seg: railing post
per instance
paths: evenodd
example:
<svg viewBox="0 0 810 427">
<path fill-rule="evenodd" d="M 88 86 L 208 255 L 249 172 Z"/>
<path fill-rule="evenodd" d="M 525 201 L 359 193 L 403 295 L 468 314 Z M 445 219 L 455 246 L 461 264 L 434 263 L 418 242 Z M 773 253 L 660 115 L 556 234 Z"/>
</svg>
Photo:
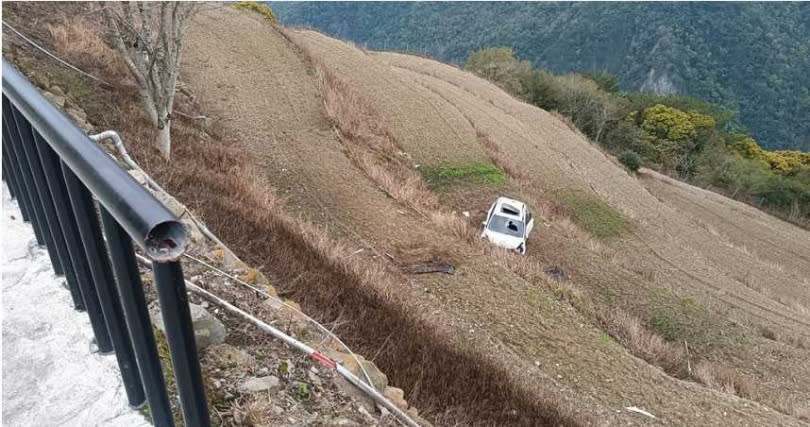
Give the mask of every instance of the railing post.
<svg viewBox="0 0 810 427">
<path fill-rule="evenodd" d="M 32 204 L 44 235 L 49 254 L 56 274 L 64 274 L 68 284 L 76 308 L 84 309 L 84 303 L 76 281 L 75 273 L 71 264 L 62 232 L 57 219 L 49 191 L 43 177 L 41 167 L 33 146 L 34 142 L 30 132 L 25 133 L 25 127 L 29 124 L 19 114 L 14 107 L 10 107 L 8 112 L 5 108 L 3 112 L 5 120 L 9 127 L 9 132 L 13 135 L 11 139 L 12 146 L 19 160 L 20 167 L 23 171 L 26 184 L 30 191 Z"/>
<path fill-rule="evenodd" d="M 22 160 L 16 151 L 16 141 L 18 136 L 12 133 L 13 128 L 11 121 L 10 104 L 4 96 L 3 98 L 3 134 L 9 160 L 12 164 L 18 180 L 23 200 L 29 212 L 29 217 L 39 245 L 51 249 L 50 237 L 43 223 L 44 219 L 41 218 L 41 213 L 38 209 L 33 198 L 35 193 L 34 189 L 28 181 L 30 180 L 29 171 L 23 168 Z M 59 260 L 55 258 L 57 254 L 49 252 L 53 268 L 57 275 L 63 274 Z"/>
<path fill-rule="evenodd" d="M 28 215 L 20 196 L 19 196 L 20 188 L 18 187 L 14 173 L 11 169 L 11 165 L 8 157 L 6 145 L 2 145 L 2 157 L 3 179 L 7 184 L 12 198 L 18 200 L 18 204 L 24 221 L 28 223 Z"/>
<path fill-rule="evenodd" d="M 129 403 L 133 407 L 141 407 L 145 402 L 145 397 L 129 334 L 125 324 L 123 312 L 106 252 L 97 214 L 92 197 L 86 188 L 65 165 L 54 156 L 53 169 L 61 169 L 67 191 L 89 266 L 116 356 Z"/>
<path fill-rule="evenodd" d="M 99 352 L 105 354 L 113 351 L 112 343 L 107 329 L 96 289 L 93 282 L 76 223 L 67 195 L 63 176 L 60 172 L 59 162 L 52 150 L 28 124 L 24 123 L 21 128 L 21 133 L 31 138 L 31 143 L 25 147 L 32 164 L 32 171 L 35 177 L 40 176 L 48 191 L 51 201 L 45 195 L 43 201 L 47 210 L 53 210 L 62 233 L 64 241 L 64 246 L 61 250 L 65 255 L 62 259 L 68 261 L 65 265 L 72 266 L 96 340 Z"/>
<path fill-rule="evenodd" d="M 161 367 L 148 310 L 130 237 L 107 211 L 104 207 L 100 207 L 102 224 L 121 302 L 125 317 L 126 325 L 133 344 L 136 359 L 154 425 L 158 427 L 174 426 L 173 416 Z"/>
<path fill-rule="evenodd" d="M 16 188 L 13 181 L 9 177 L 9 170 L 8 163 L 7 159 L 5 155 L 5 149 L 3 146 L 2 173 L 2 180 L 6 182 L 9 190 L 10 196 L 12 199 L 16 199 Z M 27 215 L 23 212 L 21 206 L 21 212 L 27 221 Z"/>
<path fill-rule="evenodd" d="M 10 178 L 15 188 L 15 197 L 18 201 L 22 213 L 25 221 L 31 223 L 34 230 L 37 241 L 40 246 L 44 244 L 41 233 L 38 226 L 32 217 L 32 213 L 29 204 L 27 192 L 25 190 L 15 158 L 12 155 L 10 146 L 11 142 L 7 131 L 7 127 L 3 124 L 2 129 L 2 134 L 6 143 L 2 145 L 2 151 L 4 168 L 7 172 L 7 178 Z"/>
<path fill-rule="evenodd" d="M 154 277 L 164 325 L 168 342 L 184 419 L 186 426 L 210 426 L 206 399 L 193 328 L 185 283 L 181 266 L 179 261 L 161 262 L 152 262 Z"/>
<path fill-rule="evenodd" d="M 3 145 L 3 159 L 7 161 L 9 170 L 13 179 L 16 183 L 17 190 L 16 197 L 20 206 L 24 209 L 23 213 L 26 221 L 30 223 L 34 232 L 38 245 L 43 246 L 45 245 L 40 226 L 34 216 L 29 195 L 22 177 L 16 157 L 14 154 L 11 140 L 5 122 L 2 127 L 4 144 Z"/>
</svg>

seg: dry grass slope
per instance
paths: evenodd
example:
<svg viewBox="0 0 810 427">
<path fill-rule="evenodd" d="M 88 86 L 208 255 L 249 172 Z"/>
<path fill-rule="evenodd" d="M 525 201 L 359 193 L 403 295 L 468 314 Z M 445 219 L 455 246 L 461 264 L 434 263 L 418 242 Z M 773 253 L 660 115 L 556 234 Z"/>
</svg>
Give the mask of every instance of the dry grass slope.
<svg viewBox="0 0 810 427">
<path fill-rule="evenodd" d="M 321 308 L 321 318 L 331 320 L 351 319 L 337 330 L 360 350 L 372 352 L 379 348 L 382 336 L 398 336 L 382 356 L 381 364 L 393 368 L 391 373 L 404 382 L 419 384 L 420 404 L 439 423 L 544 423 L 558 425 L 590 424 L 592 420 L 576 415 L 569 403 L 550 393 L 532 401 L 523 385 L 512 383 L 504 369 L 478 348 L 461 346 L 447 335 L 453 331 L 441 325 L 450 318 L 429 318 L 404 300 L 399 290 L 401 277 L 378 264 L 351 257 L 347 248 L 309 221 L 291 216 L 285 208 L 286 201 L 275 196 L 243 150 L 220 136 L 221 128 L 215 123 L 203 128 L 199 123 L 179 122 L 174 131 L 175 161 L 167 166 L 147 142 L 152 140 L 147 122 L 142 118 L 134 91 L 124 86 L 114 95 L 123 101 L 118 123 L 137 161 L 158 180 L 189 205 L 245 259 L 272 274 L 304 306 Z M 420 213 L 440 229 L 450 229 L 453 237 L 473 243 L 468 225 L 441 205 L 416 172 L 402 158 L 405 150 L 389 128 L 378 125 L 385 122 L 377 109 L 336 73 L 330 76 L 326 66 L 315 64 L 320 69 L 326 110 L 334 120 L 348 156 L 368 178 L 398 202 Z M 539 263 L 485 247 L 492 257 L 531 283 L 547 286 L 582 312 L 589 314 L 630 351 L 676 376 L 683 377 L 684 352 L 644 328 L 638 320 L 625 313 L 597 314 L 585 293 L 567 282 L 549 284 Z M 757 392 L 734 372 L 705 362 L 695 366 L 695 376 L 706 385 L 749 397 Z M 535 187 L 526 174 L 507 155 L 498 160 L 499 146 L 495 144 L 487 150 L 498 166 L 529 193 Z M 536 199 L 546 217 L 557 217 L 564 224 L 568 213 L 539 193 Z M 115 72 L 102 55 L 95 59 L 87 59 L 98 73 L 113 78 Z M 793 411 L 802 411 L 794 401 L 787 399 L 783 405 Z M 578 227 L 569 223 L 572 233 L 584 239 Z M 177 107 L 192 112 L 192 101 Z M 82 56 L 65 46 L 64 55 Z M 53 28 L 54 35 L 75 30 Z M 477 139 L 488 139 L 487 135 L 479 131 Z M 455 408 L 453 413 L 442 413 L 446 407 Z"/>
</svg>

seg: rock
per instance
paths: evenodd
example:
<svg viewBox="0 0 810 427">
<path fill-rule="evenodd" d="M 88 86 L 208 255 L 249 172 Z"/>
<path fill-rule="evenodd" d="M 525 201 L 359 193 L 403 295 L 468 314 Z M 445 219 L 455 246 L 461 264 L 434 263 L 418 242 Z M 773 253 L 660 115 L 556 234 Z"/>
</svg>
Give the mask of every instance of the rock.
<svg viewBox="0 0 810 427">
<path fill-rule="evenodd" d="M 404 411 L 408 411 L 408 404 L 404 397 L 404 390 L 394 387 L 389 386 L 384 389 L 383 396 L 385 397 L 395 405 Z"/>
<path fill-rule="evenodd" d="M 191 318 L 195 334 L 195 339 L 198 351 L 204 349 L 210 346 L 223 343 L 227 335 L 226 327 L 213 315 L 197 304 L 189 303 L 189 307 L 191 314 Z M 161 331 L 165 333 L 165 328 L 159 305 L 153 302 L 149 309 L 152 321 Z"/>
<path fill-rule="evenodd" d="M 59 96 L 49 92 L 43 92 L 43 94 L 47 99 L 51 101 L 51 103 L 60 108 L 64 107 L 66 100 L 67 99 L 63 96 Z"/>
<path fill-rule="evenodd" d="M 322 385 L 323 385 L 321 380 L 315 372 L 309 371 L 307 375 L 310 382 L 314 385 L 318 387 L 322 387 Z"/>
<path fill-rule="evenodd" d="M 48 77 L 43 73 L 37 73 L 31 76 L 32 80 L 36 81 L 39 85 L 40 87 L 44 88 L 48 88 L 50 85 L 50 81 Z"/>
<path fill-rule="evenodd" d="M 351 354 L 339 352 L 335 352 L 333 359 L 340 363 L 356 376 L 362 380 L 366 378 L 364 373 L 357 361 L 358 359 L 370 378 L 375 388 L 380 391 L 384 391 L 388 385 L 388 378 L 374 363 L 366 360 L 360 355 L 356 354 L 357 360 Z"/>
<path fill-rule="evenodd" d="M 128 173 L 140 184 L 144 186 L 146 185 L 146 175 L 143 171 L 134 169 L 130 170 L 128 170 Z"/>
<path fill-rule="evenodd" d="M 68 107 L 64 109 L 66 113 L 77 122 L 83 122 L 87 120 L 87 116 L 86 114 L 83 110 L 79 108 Z"/>
<path fill-rule="evenodd" d="M 329 423 L 329 425 L 340 426 L 357 426 L 360 425 L 356 422 L 350 419 L 346 418 L 336 418 Z"/>
<path fill-rule="evenodd" d="M 257 270 L 253 268 L 249 268 L 245 273 L 239 275 L 239 279 L 243 281 L 251 284 L 255 284 L 257 279 L 258 274 Z"/>
<path fill-rule="evenodd" d="M 224 343 L 211 346 L 207 351 L 207 357 L 211 358 L 216 364 L 219 369 L 239 368 L 242 370 L 245 368 L 251 367 L 256 363 L 255 358 L 243 350 Z"/>
<path fill-rule="evenodd" d="M 277 377 L 270 375 L 271 376 L 257 377 L 248 379 L 239 385 L 239 390 L 246 393 L 254 393 L 271 390 L 280 387 L 280 381 Z"/>
<path fill-rule="evenodd" d="M 54 85 L 49 87 L 49 91 L 57 96 L 66 97 L 66 94 L 62 88 L 58 86 Z"/>
<path fill-rule="evenodd" d="M 174 215 L 178 217 L 183 214 L 185 210 L 185 206 L 183 205 L 173 197 L 170 195 L 161 192 L 154 193 L 155 197 L 169 209 Z"/>
<path fill-rule="evenodd" d="M 284 300 L 283 303 L 277 299 L 269 299 L 264 302 L 264 304 L 276 311 L 276 317 L 281 321 L 283 328 L 288 328 L 294 333 L 300 335 L 306 333 L 309 325 L 307 319 L 299 313 L 302 312 L 300 305 L 292 300 Z M 274 294 L 276 290 L 274 290 L 269 293 Z"/>
<path fill-rule="evenodd" d="M 205 241 L 204 236 L 195 222 L 189 217 L 185 216 L 180 219 L 180 221 L 185 227 L 192 242 L 201 243 Z"/>
</svg>

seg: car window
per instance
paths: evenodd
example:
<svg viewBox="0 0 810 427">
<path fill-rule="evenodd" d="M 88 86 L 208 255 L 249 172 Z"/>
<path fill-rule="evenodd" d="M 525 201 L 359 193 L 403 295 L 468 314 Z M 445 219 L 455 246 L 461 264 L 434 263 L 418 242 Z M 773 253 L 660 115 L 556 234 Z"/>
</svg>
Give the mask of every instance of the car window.
<svg viewBox="0 0 810 427">
<path fill-rule="evenodd" d="M 487 222 L 490 219 L 495 209 L 495 204 L 493 204 L 487 215 Z"/>
<path fill-rule="evenodd" d="M 487 228 L 491 231 L 500 233 L 516 237 L 523 237 L 524 233 L 524 222 L 500 215 L 494 215 L 490 221 Z"/>
<path fill-rule="evenodd" d="M 521 211 L 517 208 L 508 204 L 503 203 L 505 204 L 502 204 L 501 209 L 502 213 L 509 215 L 519 216 L 520 212 Z"/>
</svg>

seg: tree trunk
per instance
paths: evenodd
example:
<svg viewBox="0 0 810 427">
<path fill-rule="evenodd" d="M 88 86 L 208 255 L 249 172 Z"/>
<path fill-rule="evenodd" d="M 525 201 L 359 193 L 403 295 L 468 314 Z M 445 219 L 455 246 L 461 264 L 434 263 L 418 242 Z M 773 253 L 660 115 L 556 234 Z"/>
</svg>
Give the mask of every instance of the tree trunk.
<svg viewBox="0 0 810 427">
<path fill-rule="evenodd" d="M 164 159 L 168 162 L 170 160 L 171 142 L 170 135 L 171 121 L 167 119 L 163 127 L 158 129 L 158 134 L 156 140 L 156 145 L 158 149 L 161 153 Z"/>
</svg>

